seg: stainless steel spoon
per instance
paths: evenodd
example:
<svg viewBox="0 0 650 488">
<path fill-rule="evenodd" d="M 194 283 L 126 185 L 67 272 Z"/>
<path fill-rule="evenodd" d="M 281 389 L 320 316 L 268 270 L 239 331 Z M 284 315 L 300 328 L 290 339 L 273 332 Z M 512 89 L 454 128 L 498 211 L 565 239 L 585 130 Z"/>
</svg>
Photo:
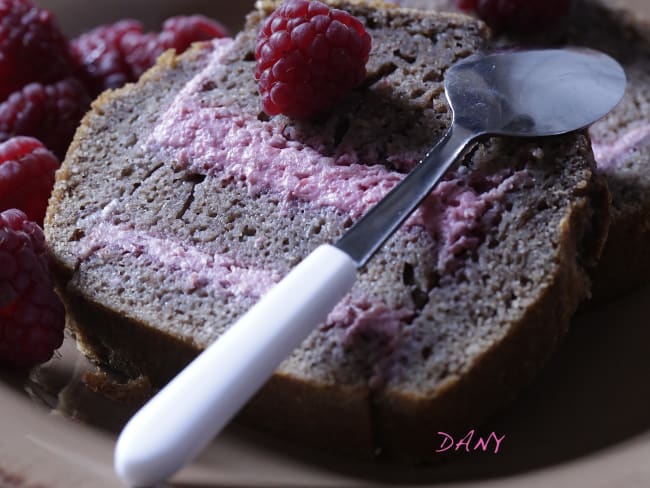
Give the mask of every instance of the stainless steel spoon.
<svg viewBox="0 0 650 488">
<path fill-rule="evenodd" d="M 482 135 L 533 136 L 550 136 L 585 128 L 608 113 L 623 96 L 626 84 L 625 72 L 616 61 L 601 53 L 584 49 L 516 51 L 473 56 L 454 65 L 446 72 L 445 83 L 446 94 L 453 111 L 453 122 L 448 131 L 415 169 L 376 206 L 363 217 L 334 245 L 323 245 L 315 250 L 139 411 L 128 423 L 118 439 L 115 454 L 115 469 L 124 480 L 135 485 L 148 485 L 167 478 L 196 456 L 265 382 L 277 367 L 328 314 L 355 282 L 357 269 L 363 266 L 431 191 L 469 142 Z"/>
</svg>

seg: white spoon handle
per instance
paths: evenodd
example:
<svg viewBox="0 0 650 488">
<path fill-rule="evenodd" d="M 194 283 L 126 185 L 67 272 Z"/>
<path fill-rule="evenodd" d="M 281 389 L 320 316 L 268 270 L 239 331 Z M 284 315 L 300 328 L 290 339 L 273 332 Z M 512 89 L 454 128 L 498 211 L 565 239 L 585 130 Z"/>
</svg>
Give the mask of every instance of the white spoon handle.
<svg viewBox="0 0 650 488">
<path fill-rule="evenodd" d="M 198 455 L 201 451 L 259 389 L 283 360 L 287 358 L 318 324 L 323 322 L 331 310 L 351 288 L 356 278 L 355 262 L 344 252 L 331 245 L 322 245 L 297 266 L 278 284 L 142 408 L 128 423 L 119 437 L 115 452 L 115 470 L 125 481 L 138 486 L 151 484 L 164 480 Z"/>
</svg>

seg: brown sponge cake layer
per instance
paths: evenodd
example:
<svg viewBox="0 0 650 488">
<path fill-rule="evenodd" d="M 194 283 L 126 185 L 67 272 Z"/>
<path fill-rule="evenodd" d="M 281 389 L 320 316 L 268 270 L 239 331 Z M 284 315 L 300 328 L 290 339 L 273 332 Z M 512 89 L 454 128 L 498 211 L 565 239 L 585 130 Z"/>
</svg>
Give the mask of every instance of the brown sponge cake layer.
<svg viewBox="0 0 650 488">
<path fill-rule="evenodd" d="M 168 53 L 136 84 L 101 96 L 83 122 L 57 178 L 45 229 L 75 332 L 82 349 L 97 361 L 133 376 L 144 374 L 159 386 L 212 341 L 284 274 L 319 244 L 335 241 L 372 202 L 403 177 L 447 127 L 451 119 L 442 88 L 443 73 L 455 61 L 480 49 L 486 41 L 483 24 L 462 16 L 344 2 L 336 3 L 361 19 L 374 40 L 366 83 L 347 97 L 333 112 L 309 123 L 262 115 L 253 77 L 255 32 L 274 4 L 262 4 L 236 39 L 199 45 L 180 58 Z M 607 191 L 595 172 L 589 142 L 584 133 L 543 140 L 488 139 L 471 148 L 416 215 L 395 235 L 361 274 L 351 293 L 284 363 L 244 413 L 248 419 L 271 430 L 321 444 L 337 445 L 345 438 L 350 448 L 409 454 L 429 453 L 435 432 L 474 424 L 511 399 L 546 361 L 567 328 L 569 317 L 589 290 L 585 267 L 596 259 L 607 227 Z"/>
</svg>

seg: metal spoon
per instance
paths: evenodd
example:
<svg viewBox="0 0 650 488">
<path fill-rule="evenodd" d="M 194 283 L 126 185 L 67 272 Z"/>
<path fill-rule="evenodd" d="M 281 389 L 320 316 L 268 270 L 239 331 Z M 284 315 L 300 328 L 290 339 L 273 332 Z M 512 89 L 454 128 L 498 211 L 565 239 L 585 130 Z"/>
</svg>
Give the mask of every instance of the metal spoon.
<svg viewBox="0 0 650 488">
<path fill-rule="evenodd" d="M 118 439 L 115 454 L 115 469 L 124 480 L 135 485 L 153 484 L 170 476 L 196 456 L 266 381 L 277 367 L 329 313 L 355 282 L 357 269 L 363 266 L 431 191 L 469 142 L 482 135 L 533 136 L 550 136 L 585 128 L 608 113 L 623 96 L 626 84 L 625 72 L 615 60 L 599 52 L 583 49 L 516 51 L 473 56 L 454 65 L 445 74 L 445 91 L 453 112 L 453 122 L 447 132 L 416 168 L 378 204 L 356 223 L 335 245 L 322 245 L 313 252 L 139 411 L 128 423 Z"/>
</svg>

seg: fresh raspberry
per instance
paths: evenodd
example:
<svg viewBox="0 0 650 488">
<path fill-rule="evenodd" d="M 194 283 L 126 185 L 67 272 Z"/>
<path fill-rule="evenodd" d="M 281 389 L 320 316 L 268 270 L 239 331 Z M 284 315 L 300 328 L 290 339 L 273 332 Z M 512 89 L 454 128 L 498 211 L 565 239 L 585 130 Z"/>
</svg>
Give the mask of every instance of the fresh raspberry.
<svg viewBox="0 0 650 488">
<path fill-rule="evenodd" d="M 60 158 L 63 158 L 70 142 L 81 119 L 90 106 L 90 98 L 83 85 L 77 79 L 69 78 L 50 85 L 44 86 L 39 83 L 33 83 L 26 86 L 20 91 L 13 93 L 4 103 L 0 104 L 0 143 L 16 135 L 32 136 L 40 140 Z"/>
<path fill-rule="evenodd" d="M 26 213 L 29 219 L 41 224 L 44 217 L 49 197 L 53 187 L 55 172 L 59 165 L 58 159 L 37 140 L 29 137 L 16 137 L 0 145 L 0 211 L 13 208 L 17 208 Z"/>
<path fill-rule="evenodd" d="M 228 30 L 222 25 L 214 20 L 201 15 L 192 15 L 190 16 L 177 16 L 169 18 L 164 22 L 162 31 L 159 36 L 166 49 L 173 48 L 178 52 L 183 52 L 194 42 L 204 41 L 216 38 L 222 38 L 228 36 Z"/>
<path fill-rule="evenodd" d="M 129 33 L 125 35 L 121 43 L 122 56 L 129 70 L 129 81 L 137 80 L 148 68 L 154 65 L 159 55 L 167 49 L 156 33 L 144 33 Z"/>
<path fill-rule="evenodd" d="M 563 16 L 568 13 L 572 0 L 456 0 L 457 5 L 461 10 L 473 11 L 491 27 L 497 30 L 507 30 L 518 32 L 536 31 L 553 24 Z"/>
<path fill-rule="evenodd" d="M 0 101 L 4 100 L 13 92 L 32 82 L 50 83 L 71 75 L 73 66 L 69 53 L 68 41 L 58 27 L 50 11 L 33 6 L 28 0 L 0 0 Z"/>
<path fill-rule="evenodd" d="M 54 291 L 49 271 L 43 232 L 37 224 L 28 220 L 24 213 L 14 208 L 0 213 L 0 362 L 14 367 L 27 368 L 46 361 L 52 357 L 54 351 L 62 344 L 65 319 L 64 307 Z"/>
<path fill-rule="evenodd" d="M 106 89 L 119 87 L 132 80 L 131 70 L 127 64 L 121 46 L 123 37 L 128 33 L 142 34 L 142 24 L 137 21 L 127 19 L 108 25 L 98 27 L 82 35 L 71 42 L 71 51 L 74 59 L 81 68 L 81 75 L 94 96 Z"/>
<path fill-rule="evenodd" d="M 201 15 L 171 17 L 164 22 L 162 31 L 157 34 L 143 34 L 139 36 L 131 33 L 124 37 L 122 46 L 126 56 L 126 60 L 131 69 L 134 79 L 138 78 L 155 63 L 160 54 L 169 49 L 173 49 L 178 53 L 184 52 L 192 43 L 211 39 L 224 37 L 228 35 L 226 30 L 220 23 Z"/>
<path fill-rule="evenodd" d="M 200 15 L 172 17 L 164 23 L 162 33 L 143 33 L 143 26 L 140 22 L 128 19 L 95 28 L 72 41 L 71 45 L 73 57 L 81 68 L 82 75 L 94 95 L 106 89 L 119 87 L 128 82 L 137 80 L 141 74 L 153 65 L 160 54 L 168 49 L 175 49 L 177 53 L 182 53 L 194 42 L 223 37 L 228 34 L 224 27 L 216 21 Z"/>
<path fill-rule="evenodd" d="M 184 50 L 194 42 L 218 38 L 222 38 L 228 36 L 228 30 L 221 24 L 215 20 L 201 15 L 192 15 L 188 16 L 177 16 L 168 18 L 163 24 L 162 32 L 173 34 L 178 47 Z"/>
<path fill-rule="evenodd" d="M 371 38 L 360 21 L 344 11 L 331 8 L 320 2 L 303 0 L 287 0 L 266 19 L 258 36 L 255 57 L 257 61 L 255 76 L 258 81 L 264 111 L 269 115 L 284 114 L 293 118 L 307 118 L 327 110 L 346 93 L 360 84 L 366 75 L 365 67 L 371 47 Z"/>
</svg>

